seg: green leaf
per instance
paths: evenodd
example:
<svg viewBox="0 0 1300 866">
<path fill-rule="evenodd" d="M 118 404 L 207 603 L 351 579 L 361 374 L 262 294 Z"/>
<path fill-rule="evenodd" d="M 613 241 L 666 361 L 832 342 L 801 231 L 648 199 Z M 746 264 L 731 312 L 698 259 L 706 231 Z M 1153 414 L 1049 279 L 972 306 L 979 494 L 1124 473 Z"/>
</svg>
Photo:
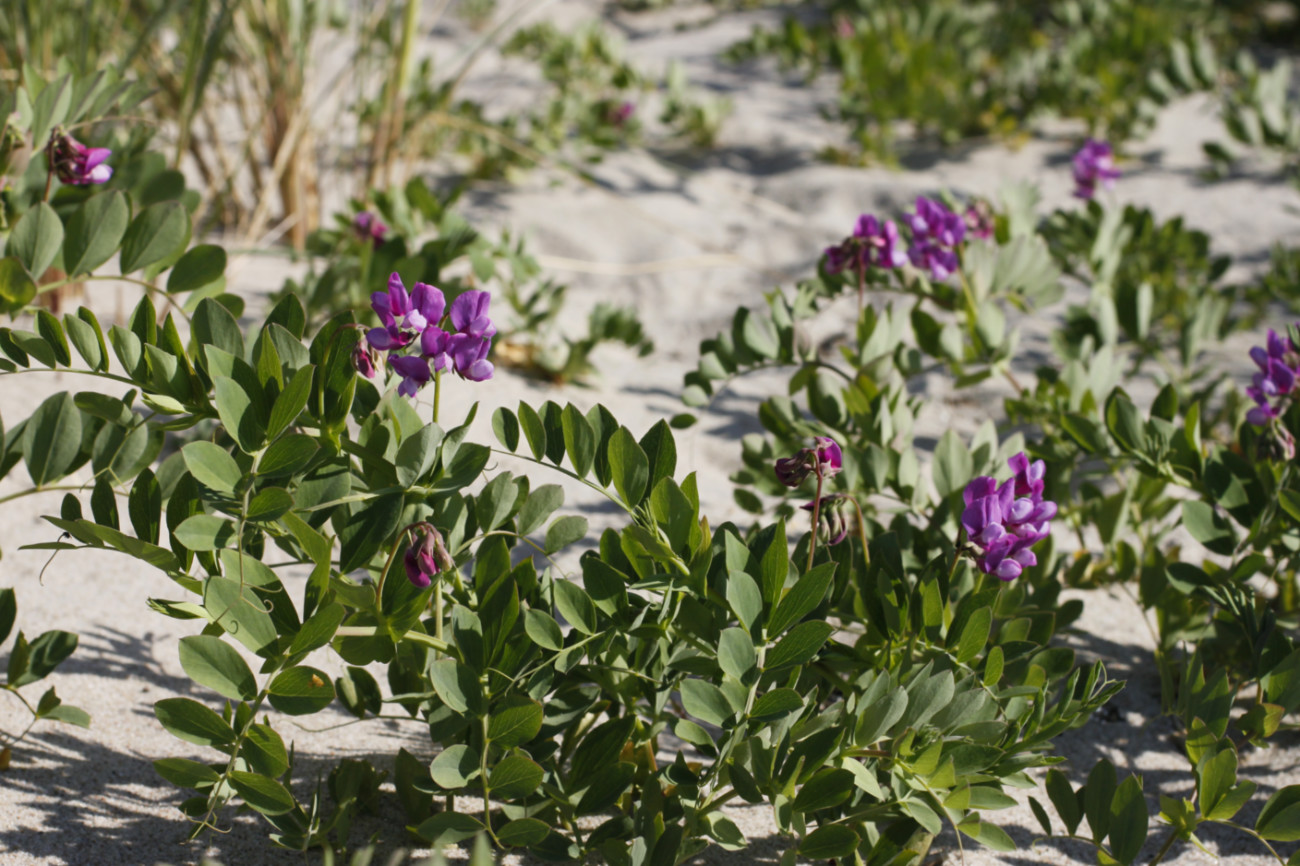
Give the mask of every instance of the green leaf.
<svg viewBox="0 0 1300 866">
<path fill-rule="evenodd" d="M 218 637 L 203 635 L 183 637 L 179 643 L 180 662 L 187 675 L 196 682 L 213 690 L 224 697 L 234 700 L 253 701 L 258 691 L 254 675 L 237 651 Z"/>
<path fill-rule="evenodd" d="M 235 741 L 235 733 L 231 726 L 212 710 L 189 698 L 172 698 L 159 701 L 154 706 L 155 714 L 162 726 L 170 733 L 182 740 L 199 745 L 209 746 L 228 745 Z"/>
<path fill-rule="evenodd" d="M 0 645 L 6 640 L 11 631 L 16 618 L 17 608 L 15 591 L 10 588 L 0 588 Z"/>
<path fill-rule="evenodd" d="M 403 499 L 402 494 L 387 494 L 370 501 L 350 516 L 340 533 L 341 544 L 339 570 L 344 573 L 366 566 L 379 550 L 381 545 L 397 525 L 401 514 Z"/>
<path fill-rule="evenodd" d="M 755 634 L 755 628 L 762 611 L 762 597 L 758 585 L 750 575 L 741 571 L 731 571 L 727 577 L 726 600 L 739 621 L 751 634 Z"/>
<path fill-rule="evenodd" d="M 109 190 L 90 197 L 73 214 L 68 221 L 63 250 L 64 269 L 70 278 L 90 273 L 110 259 L 121 243 L 130 219 L 130 211 L 125 194 L 117 190 Z"/>
<path fill-rule="evenodd" d="M 818 607 L 824 598 L 829 587 L 835 571 L 835 563 L 824 563 L 815 567 L 802 577 L 798 581 L 777 605 L 768 620 L 766 633 L 769 640 L 773 639 Z"/>
<path fill-rule="evenodd" d="M 288 384 L 276 399 L 271 410 L 267 427 L 268 439 L 274 440 L 292 424 L 297 420 L 305 407 L 310 396 L 315 367 L 311 365 L 307 365 L 295 371 Z"/>
<path fill-rule="evenodd" d="M 793 628 L 767 655 L 764 667 L 765 671 L 776 671 L 787 667 L 803 665 L 815 657 L 835 629 L 827 622 L 814 620 L 801 623 Z"/>
<path fill-rule="evenodd" d="M 740 682 L 757 666 L 757 654 L 751 637 L 743 629 L 734 627 L 723 630 L 720 636 L 717 653 L 719 664 L 724 672 Z"/>
<path fill-rule="evenodd" d="M 273 816 L 287 813 L 295 809 L 295 802 L 290 792 L 279 782 L 261 775 L 249 772 L 233 771 L 228 776 L 230 784 L 250 808 L 264 815 Z"/>
<path fill-rule="evenodd" d="M 992 621 L 992 609 L 988 607 L 982 607 L 970 615 L 962 629 L 958 643 L 958 648 L 956 657 L 959 664 L 966 665 L 973 661 L 984 648 L 987 643 L 990 633 Z"/>
<path fill-rule="evenodd" d="M 489 773 L 489 785 L 492 795 L 505 800 L 519 799 L 529 796 L 540 786 L 544 775 L 542 767 L 530 759 L 522 755 L 515 754 L 508 756 L 499 762 Z"/>
<path fill-rule="evenodd" d="M 19 687 L 41 680 L 52 672 L 74 652 L 78 644 L 78 636 L 67 631 L 52 630 L 43 633 L 29 644 L 26 651 L 27 659 L 26 671 L 16 676 L 10 674 L 10 686 Z"/>
<path fill-rule="evenodd" d="M 232 544 L 237 536 L 237 528 L 231 520 L 206 514 L 196 514 L 183 521 L 174 531 L 177 540 L 188 549 L 196 552 L 222 549 Z"/>
<path fill-rule="evenodd" d="M 558 651 L 563 648 L 563 633 L 557 622 L 546 612 L 534 608 L 530 608 L 525 611 L 524 625 L 527 636 L 543 649 Z"/>
<path fill-rule="evenodd" d="M 28 273 L 22 262 L 15 256 L 6 256 L 0 260 L 0 307 L 4 312 L 15 313 L 34 299 L 37 291 L 36 283 Z"/>
<path fill-rule="evenodd" d="M 480 774 L 480 753 L 466 744 L 456 744 L 447 747 L 434 759 L 430 766 L 430 775 L 433 781 L 442 788 L 449 790 L 459 790 Z"/>
<path fill-rule="evenodd" d="M 71 364 L 71 355 L 67 339 L 59 322 L 49 311 L 41 309 L 36 311 L 36 324 L 39 335 L 52 349 L 58 365 L 67 366 Z"/>
<path fill-rule="evenodd" d="M 454 659 L 441 659 L 429 665 L 429 677 L 436 693 L 446 705 L 456 712 L 461 713 L 469 712 L 476 716 L 481 714 L 483 703 L 483 696 L 481 686 L 477 678 L 469 668 Z"/>
<path fill-rule="evenodd" d="M 1087 817 L 1093 841 L 1099 845 L 1109 833 L 1111 817 L 1111 806 L 1115 797 L 1117 786 L 1115 766 L 1107 760 L 1101 759 L 1094 767 L 1090 773 L 1085 786 L 1084 795 L 1084 812 Z"/>
<path fill-rule="evenodd" d="M 905 690 L 898 688 L 891 691 L 883 697 L 864 708 L 855 735 L 855 743 L 860 746 L 869 746 L 886 737 L 904 714 L 909 704 L 909 697 Z"/>
<path fill-rule="evenodd" d="M 335 696 L 334 687 L 328 675 L 314 668 L 296 665 L 281 672 L 269 684 L 269 702 L 278 710 L 289 715 L 305 715 L 318 712 L 330 704 Z"/>
<path fill-rule="evenodd" d="M 431 848 L 440 849 L 444 846 L 457 843 L 483 832 L 485 826 L 471 816 L 457 812 L 441 812 L 423 821 L 416 829 L 416 834 L 429 842 Z"/>
<path fill-rule="evenodd" d="M 204 298 L 199 304 L 192 319 L 192 335 L 195 342 L 200 347 L 213 346 L 236 358 L 244 358 L 244 344 L 242 332 L 236 319 L 229 310 L 212 298 Z M 196 356 L 202 359 L 206 369 L 206 352 L 200 351 Z"/>
<path fill-rule="evenodd" d="M 550 832 L 550 827 L 545 823 L 535 818 L 520 818 L 508 822 L 496 831 L 497 841 L 507 847 L 528 847 L 541 842 Z"/>
<path fill-rule="evenodd" d="M 544 546 L 546 553 L 552 554 L 573 543 L 580 540 L 586 536 L 588 528 L 588 521 L 585 516 L 577 515 L 569 515 L 557 519 L 548 527 Z"/>
<path fill-rule="evenodd" d="M 682 680 L 679 686 L 683 708 L 689 715 L 715 726 L 722 727 L 732 718 L 734 712 L 721 689 L 704 680 L 693 678 Z"/>
<path fill-rule="evenodd" d="M 241 385 L 231 378 L 217 375 L 213 377 L 213 384 L 216 408 L 221 421 L 227 431 L 246 454 L 253 454 L 262 448 L 266 433 L 254 407 L 253 397 Z"/>
<path fill-rule="evenodd" d="M 569 624 L 584 635 L 595 635 L 597 628 L 597 610 L 594 603 L 588 594 L 575 583 L 557 578 L 553 583 L 556 608 Z"/>
<path fill-rule="evenodd" d="M 519 495 L 519 489 L 510 473 L 501 473 L 488 482 L 475 499 L 475 512 L 480 532 L 489 532 L 498 528 L 509 516 Z"/>
<path fill-rule="evenodd" d="M 179 787 L 195 789 L 208 789 L 220 779 L 219 773 L 211 767 L 192 760 L 181 758 L 168 758 L 153 761 L 153 766 L 156 772 L 166 780 Z"/>
<path fill-rule="evenodd" d="M 19 259 L 33 278 L 39 280 L 57 256 L 64 240 L 64 228 L 57 214 L 49 204 L 41 201 L 27 211 L 14 226 L 7 242 L 6 253 Z"/>
<path fill-rule="evenodd" d="M 62 392 L 45 399 L 28 420 L 23 431 L 23 455 L 32 482 L 38 486 L 44 486 L 66 475 L 81 449 L 82 427 L 81 415 L 70 393 Z"/>
<path fill-rule="evenodd" d="M 537 412 L 529 405 L 520 401 L 518 417 L 534 459 L 540 461 L 546 453 L 547 445 L 547 437 L 545 426 Z"/>
<path fill-rule="evenodd" d="M 820 861 L 832 859 L 850 858 L 860 842 L 860 836 L 848 827 L 840 824 L 828 824 L 815 830 L 802 840 L 798 847 L 798 853 L 808 861 Z"/>
<path fill-rule="evenodd" d="M 512 452 L 516 451 L 518 447 L 520 430 L 519 421 L 516 415 L 505 407 L 500 407 L 493 412 L 492 425 L 494 433 L 500 443 L 508 450 Z"/>
<path fill-rule="evenodd" d="M 633 508 L 640 504 L 646 493 L 649 477 L 649 458 L 630 432 L 624 427 L 620 427 L 610 438 L 607 451 L 614 485 L 619 495 L 628 506 Z"/>
<path fill-rule="evenodd" d="M 803 786 L 795 797 L 791 807 L 796 811 L 806 813 L 836 806 L 846 801 L 853 793 L 855 786 L 855 778 L 852 772 L 839 768 L 823 768 L 811 777 Z"/>
<path fill-rule="evenodd" d="M 188 214 L 181 202 L 169 201 L 151 205 L 143 209 L 126 230 L 122 244 L 120 256 L 120 273 L 126 275 L 150 266 L 178 253 L 189 240 L 191 228 Z"/>
<path fill-rule="evenodd" d="M 647 489 L 652 490 L 665 478 L 670 478 L 675 474 L 677 457 L 675 444 L 670 427 L 662 420 L 654 425 L 640 441 L 639 445 L 649 462 Z"/>
<path fill-rule="evenodd" d="M 586 789 L 579 800 L 575 811 L 579 815 L 597 814 L 609 810 L 632 784 L 636 775 L 636 766 L 630 762 L 620 761 L 600 768 L 590 780 L 572 776 L 578 785 L 586 784 Z"/>
<path fill-rule="evenodd" d="M 214 283 L 224 275 L 227 263 L 227 254 L 223 248 L 217 245 L 204 244 L 194 246 L 181 256 L 174 266 L 168 279 L 167 288 L 168 293 L 182 293 L 196 290 Z"/>
<path fill-rule="evenodd" d="M 543 709 L 541 704 L 525 696 L 515 695 L 506 698 L 489 712 L 487 740 L 498 746 L 505 748 L 511 748 L 525 744 L 536 737 L 541 728 L 543 720 Z"/>
<path fill-rule="evenodd" d="M 1291 842 L 1300 840 L 1300 785 L 1289 785 L 1274 793 L 1265 804 L 1256 821 L 1255 829 L 1264 838 L 1271 841 Z"/>
<path fill-rule="evenodd" d="M 531 491 L 516 517 L 516 527 L 520 535 L 528 535 L 541 526 L 552 513 L 563 505 L 565 497 L 563 488 L 555 484 L 542 485 Z"/>
<path fill-rule="evenodd" d="M 1109 834 L 1112 855 L 1121 863 L 1127 866 L 1135 861 L 1147 835 L 1149 820 L 1146 804 L 1137 778 L 1131 775 L 1119 786 L 1111 805 L 1111 824 Z"/>
<path fill-rule="evenodd" d="M 198 482 L 219 493 L 233 495 L 242 480 L 242 472 L 234 458 L 224 449 L 212 442 L 199 440 L 185 445 L 180 449 L 186 467 Z"/>
<path fill-rule="evenodd" d="M 804 703 L 798 692 L 791 688 L 779 688 L 768 692 L 757 699 L 750 712 L 750 717 L 757 720 L 765 720 L 778 718 L 803 709 Z"/>
<path fill-rule="evenodd" d="M 1059 770 L 1051 769 L 1046 775 L 1045 788 L 1052 803 L 1065 825 L 1069 834 L 1075 834 L 1083 816 L 1079 799 L 1070 784 L 1065 774 Z"/>
<path fill-rule="evenodd" d="M 973 822 L 969 820 L 958 825 L 962 832 L 989 848 L 996 851 L 1008 852 L 1016 850 L 1016 844 L 1005 831 L 993 824 L 974 818 Z"/>
<path fill-rule="evenodd" d="M 292 496 L 286 489 L 278 487 L 267 487 L 258 491 L 251 499 L 245 517 L 249 522 L 268 522 L 276 520 L 291 510 L 294 506 L 295 502 Z"/>
<path fill-rule="evenodd" d="M 566 406 L 561 415 L 562 429 L 566 452 L 575 471 L 580 478 L 585 477 L 589 472 L 594 461 L 597 442 L 595 431 L 582 413 L 571 404 Z"/>
<path fill-rule="evenodd" d="M 276 628 L 262 601 L 249 584 L 241 586 L 238 580 L 212 575 L 204 584 L 204 606 L 211 618 L 241 643 L 257 654 L 274 645 L 277 639 Z"/>
<path fill-rule="evenodd" d="M 933 478 L 939 494 L 942 498 L 946 498 L 956 492 L 962 490 L 974 474 L 973 459 L 970 452 L 955 431 L 949 428 L 940 438 L 935 450 L 933 468 Z"/>
<path fill-rule="evenodd" d="M 288 753 L 282 738 L 267 724 L 253 724 L 248 727 L 247 732 L 240 754 L 256 772 L 272 777 L 278 777 L 287 771 L 290 765 Z"/>
<path fill-rule="evenodd" d="M 1184 500 L 1182 504 L 1182 517 L 1183 525 L 1192 537 L 1213 552 L 1223 555 L 1231 555 L 1236 545 L 1235 535 L 1227 519 L 1220 515 L 1211 504 L 1197 500 Z"/>
</svg>

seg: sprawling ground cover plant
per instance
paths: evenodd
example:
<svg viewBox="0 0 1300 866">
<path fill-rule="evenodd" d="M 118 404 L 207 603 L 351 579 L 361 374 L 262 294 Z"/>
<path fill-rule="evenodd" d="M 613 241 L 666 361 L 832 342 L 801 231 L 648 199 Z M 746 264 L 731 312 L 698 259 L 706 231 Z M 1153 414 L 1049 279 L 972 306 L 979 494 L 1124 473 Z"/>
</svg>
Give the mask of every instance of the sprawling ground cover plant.
<svg viewBox="0 0 1300 866">
<path fill-rule="evenodd" d="M 1009 582 L 993 610 L 1024 614 L 1024 603 L 1061 629 L 1076 619 L 1082 608 L 1058 598 L 1062 585 L 1136 587 L 1135 599 L 1154 620 L 1164 710 L 1182 726 L 1196 797 L 1161 797 L 1158 861 L 1205 823 L 1226 824 L 1269 844 L 1298 838 L 1288 810 L 1298 794 L 1294 786 L 1273 792 L 1251 828 L 1232 821 L 1255 793 L 1256 783 L 1236 780 L 1239 748 L 1264 745 L 1297 706 L 1293 683 L 1297 545 L 1300 540 L 1294 472 L 1296 338 L 1272 331 L 1249 355 L 1257 371 L 1243 394 L 1205 352 L 1249 319 L 1232 318 L 1238 288 L 1220 284 L 1228 260 L 1210 255 L 1208 237 L 1138 209 L 1105 207 L 1092 196 L 1109 168 L 1106 149 L 1089 141 L 1073 166 L 1086 205 L 1036 218 L 1032 190 L 1010 188 L 997 211 L 987 202 L 943 203 L 924 198 L 898 220 L 865 215 L 847 240 L 827 249 L 820 278 L 768 296 L 765 308 L 739 310 L 731 329 L 701 344 L 701 365 L 687 377 L 686 403 L 704 407 L 732 377 L 772 364 L 794 366 L 788 397 L 768 398 L 758 415 L 769 436 L 746 439 L 735 499 L 752 511 L 793 514 L 789 489 L 801 487 L 779 458 L 813 437 L 835 442 L 835 473 L 817 473 L 817 501 L 857 517 L 838 524 L 813 512 L 815 527 L 843 552 L 888 530 L 924 558 L 937 537 L 968 548 L 982 571 Z M 1045 833 L 1087 839 L 1114 861 L 1134 863 L 1151 828 L 1137 776 L 1118 784 L 1114 767 L 1103 760 L 1077 790 L 1058 769 L 1045 778 L 1058 825 L 1036 799 L 1032 804 Z M 974 476 L 995 469 L 998 441 L 990 420 L 969 439 L 950 429 L 934 445 L 930 479 L 924 478 L 911 431 L 921 402 L 907 388 L 909 379 L 940 370 L 960 389 L 1001 376 L 1011 388 L 1004 409 L 1015 432 L 1002 454 L 1024 448 L 1039 460 L 1013 456 L 1014 482 Z M 1086 306 L 1072 307 L 1050 342 L 1056 353 L 1025 386 L 1012 369 L 1018 333 L 1007 325 L 1007 310 L 1040 308 L 1061 298 L 1063 277 L 1088 290 Z M 833 359 L 802 332 L 841 295 L 859 294 L 857 326 L 837 338 Z M 1143 413 L 1122 387 L 1154 360 L 1159 368 L 1150 408 Z M 904 301 L 863 306 L 862 295 L 897 292 Z"/>
</svg>

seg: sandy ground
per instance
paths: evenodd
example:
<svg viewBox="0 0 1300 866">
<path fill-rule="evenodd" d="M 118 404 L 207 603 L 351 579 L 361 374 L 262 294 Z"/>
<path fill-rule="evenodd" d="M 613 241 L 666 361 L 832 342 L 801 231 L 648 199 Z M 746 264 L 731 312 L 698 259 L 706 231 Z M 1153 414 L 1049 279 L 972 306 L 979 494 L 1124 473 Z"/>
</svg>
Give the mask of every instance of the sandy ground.
<svg viewBox="0 0 1300 866">
<path fill-rule="evenodd" d="M 482 188 L 467 196 L 467 215 L 481 227 L 511 227 L 528 237 L 532 251 L 546 258 L 634 266 L 635 273 L 589 273 L 609 268 L 571 264 L 553 273 L 569 282 L 575 319 L 601 299 L 635 304 L 659 348 L 655 355 L 640 360 L 614 348 L 599 355 L 602 375 L 588 387 L 550 388 L 505 372 L 481 386 L 459 385 L 444 395 L 444 418 L 455 418 L 477 399 L 483 436 L 493 407 L 552 399 L 586 408 L 602 401 L 633 431 L 679 412 L 681 377 L 697 360 L 697 343 L 726 324 L 737 305 L 759 303 L 762 291 L 810 272 L 821 248 L 845 234 L 860 211 L 902 211 L 917 194 L 940 190 L 991 195 L 1008 179 L 1040 182 L 1046 208 L 1070 202 L 1069 154 L 1079 130 L 1034 139 L 1015 152 L 994 144 L 910 156 L 905 171 L 848 169 L 817 163 L 814 153 L 839 137 L 816 111 L 826 85 L 802 89 L 766 65 L 730 68 L 715 60 L 716 53 L 770 13 L 741 13 L 681 32 L 672 25 L 688 13 L 617 17 L 636 57 L 651 65 L 678 57 L 698 84 L 735 101 L 718 149 L 704 154 L 634 151 L 617 154 L 592 169 L 600 183 L 590 186 L 563 175 L 538 171 L 520 185 Z M 193 863 L 206 853 L 234 866 L 296 862 L 301 858 L 268 849 L 258 818 L 228 815 L 230 832 L 182 846 L 187 826 L 176 808 L 181 794 L 154 775 L 150 762 L 164 756 L 204 757 L 201 750 L 171 738 L 153 720 L 153 701 L 198 692 L 179 668 L 175 641 L 195 629 L 147 610 L 145 598 L 181 595 L 162 574 L 114 556 L 65 553 L 38 584 L 46 556 L 17 547 L 56 534 L 38 515 L 57 512 L 59 493 L 5 504 L 0 523 L 0 581 L 18 589 L 21 625 L 30 633 L 57 627 L 82 634 L 81 647 L 51 680 L 65 699 L 95 716 L 91 730 L 40 726 L 0 779 L 0 865 Z M 1210 185 L 1199 179 L 1201 140 L 1219 135 L 1213 109 L 1193 100 L 1168 109 L 1152 137 L 1136 147 L 1116 196 L 1186 220 L 1213 235 L 1216 250 L 1233 254 L 1243 277 L 1264 264 L 1271 243 L 1300 241 L 1297 192 L 1261 171 Z M 1129 681 L 1109 712 L 1057 743 L 1079 777 L 1102 755 L 1143 776 L 1148 796 L 1185 791 L 1192 783 L 1168 721 L 1161 717 L 1148 631 L 1136 606 L 1125 594 L 1090 593 L 1077 632 L 1066 639 L 1085 657 L 1105 659 L 1113 675 Z M 732 502 L 727 475 L 739 465 L 739 436 L 759 430 L 754 409 L 784 381 L 774 374 L 743 379 L 692 430 L 679 434 L 679 472 L 698 471 L 704 508 L 712 522 L 744 518 Z M 306 780 L 341 756 L 371 758 L 384 770 L 400 745 L 426 757 L 431 751 L 421 724 L 374 721 L 323 732 L 301 730 L 282 717 L 275 726 L 295 742 Z M 1031 848 L 1037 828 L 1026 805 L 995 816 L 1023 849 L 1005 856 L 968 846 L 963 856 L 950 833 L 936 847 L 950 864 L 1092 863 L 1090 850 L 1057 844 Z M 94 387 L 81 376 L 52 374 L 0 380 L 0 406 L 7 421 L 26 417 L 49 393 Z M 708 850 L 699 863 L 775 863 L 785 847 L 765 809 L 748 807 L 733 814 L 754 845 L 742 853 Z M 1280 736 L 1274 749 L 1243 755 L 1243 772 L 1266 792 L 1299 781 L 1300 742 Z M 950 402 L 942 381 L 927 381 L 928 403 L 917 427 L 924 443 L 950 426 L 967 433 L 982 421 L 965 402 Z M 294 269 L 283 261 L 258 256 L 233 262 L 230 285 L 255 303 Z M 1208 834 L 1207 845 L 1237 866 L 1270 862 L 1251 839 L 1226 834 Z M 506 65 L 488 66 L 476 94 L 519 99 L 524 86 Z M 597 530 L 612 517 L 572 486 L 567 507 L 588 515 Z M 567 24 L 592 16 L 594 6 L 554 5 L 547 14 Z M 390 816 L 361 826 L 397 839 L 399 806 L 389 799 Z M 1217 351 L 1245 380 L 1245 338 Z M 1024 325 L 1028 339 L 1040 338 L 1063 305 Z M 1177 846 L 1169 863 L 1211 863 L 1195 848 Z M 460 36 L 455 26 L 430 39 L 427 50 L 444 50 Z M 330 711 L 306 720 L 315 729 L 347 721 L 343 713 Z M 20 468 L 0 484 L 0 497 L 27 486 Z M 104 316 L 114 309 L 112 289 L 90 301 Z M 0 726 L 8 728 L 20 717 L 0 701 Z M 992 387 L 974 399 L 994 406 L 1001 392 Z M 1262 795 L 1240 817 L 1252 824 Z"/>
</svg>

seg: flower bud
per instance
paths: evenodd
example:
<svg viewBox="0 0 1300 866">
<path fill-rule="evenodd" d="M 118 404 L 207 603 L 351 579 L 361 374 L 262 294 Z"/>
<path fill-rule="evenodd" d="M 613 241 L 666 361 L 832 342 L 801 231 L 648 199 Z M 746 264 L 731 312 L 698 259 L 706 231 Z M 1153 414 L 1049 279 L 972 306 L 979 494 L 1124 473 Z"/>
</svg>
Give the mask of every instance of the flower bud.
<svg viewBox="0 0 1300 866">
<path fill-rule="evenodd" d="M 413 539 L 404 556 L 404 565 L 408 579 L 414 585 L 422 589 L 431 585 L 434 576 L 440 571 L 452 567 L 452 561 L 443 544 L 442 538 L 437 529 L 427 523 L 420 523 L 413 530 Z"/>
</svg>

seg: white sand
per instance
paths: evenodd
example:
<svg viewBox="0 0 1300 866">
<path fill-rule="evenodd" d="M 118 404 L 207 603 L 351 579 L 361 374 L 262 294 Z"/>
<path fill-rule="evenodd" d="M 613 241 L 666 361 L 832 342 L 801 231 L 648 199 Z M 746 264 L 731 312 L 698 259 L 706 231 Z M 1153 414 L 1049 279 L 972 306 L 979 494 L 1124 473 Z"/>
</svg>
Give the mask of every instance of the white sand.
<svg viewBox="0 0 1300 866">
<path fill-rule="evenodd" d="M 467 196 L 467 214 L 479 227 L 511 227 L 527 235 L 534 254 L 625 265 L 707 256 L 726 263 L 708 268 L 667 266 L 634 276 L 555 271 L 570 282 L 575 321 L 601 299 L 635 304 L 658 345 L 658 353 L 642 361 L 614 348 L 599 355 L 603 375 L 589 387 L 548 388 L 505 372 L 481 386 L 457 385 L 445 396 L 444 418 L 456 418 L 473 399 L 482 401 L 477 426 L 485 439 L 493 407 L 553 399 L 586 407 L 602 401 L 634 432 L 680 411 L 681 377 L 697 360 L 696 344 L 728 323 L 736 305 L 760 303 L 762 292 L 810 272 L 822 247 L 845 234 L 860 211 L 901 211 L 917 194 L 942 189 L 991 195 L 1008 179 L 1039 180 L 1047 207 L 1069 203 L 1069 137 L 1035 139 L 1017 152 L 991 144 L 913 158 L 908 172 L 841 168 L 817 163 L 815 149 L 840 141 L 837 130 L 818 118 L 816 101 L 830 90 L 789 86 L 768 66 L 729 68 L 714 60 L 718 51 L 771 13 L 732 14 L 701 29 L 676 33 L 670 24 L 690 14 L 671 12 L 649 16 L 619 16 L 635 56 L 653 64 L 680 57 L 697 84 L 727 93 L 736 104 L 717 151 L 670 160 L 639 151 L 616 154 L 592 170 L 603 184 L 597 189 L 557 173 L 537 172 L 520 186 L 479 189 Z M 295 855 L 269 849 L 260 818 L 226 816 L 232 832 L 182 847 L 187 825 L 175 807 L 183 795 L 154 775 L 150 762 L 163 756 L 212 757 L 165 734 L 152 717 L 153 701 L 176 695 L 212 696 L 190 686 L 177 661 L 176 640 L 197 628 L 148 611 L 146 597 L 182 597 L 161 573 L 110 554 L 64 553 L 38 585 L 45 554 L 18 550 L 18 545 L 58 535 L 38 515 L 57 512 L 60 494 L 45 494 L 2 506 L 0 581 L 18 590 L 21 626 L 30 634 L 58 627 L 82 634 L 82 646 L 51 680 L 64 698 L 94 715 L 91 730 L 40 725 L 0 778 L 0 864 L 130 864 L 197 861 L 205 850 L 231 866 L 296 862 Z M 1263 174 L 1210 185 L 1199 180 L 1201 140 L 1221 135 L 1211 109 L 1193 100 L 1166 111 L 1153 137 L 1136 147 L 1117 198 L 1150 206 L 1163 216 L 1179 214 L 1214 236 L 1216 250 L 1236 255 L 1243 275 L 1261 266 L 1273 241 L 1297 241 L 1296 191 Z M 1097 721 L 1058 742 L 1075 772 L 1075 783 L 1103 755 L 1145 776 L 1147 793 L 1185 791 L 1191 779 L 1168 720 L 1161 719 L 1148 633 L 1134 604 L 1123 594 L 1093 593 L 1072 643 L 1085 655 L 1103 658 L 1129 685 L 1114 702 L 1120 722 Z M 741 379 L 690 432 L 678 433 L 680 472 L 699 471 L 704 509 L 713 523 L 745 517 L 732 503 L 728 474 L 739 465 L 739 435 L 757 430 L 757 402 L 784 384 L 779 374 Z M 430 757 L 427 735 L 419 723 L 368 722 L 314 735 L 279 717 L 275 727 L 295 742 L 302 769 L 295 790 L 304 795 L 316 769 L 345 756 L 371 758 L 385 770 L 399 746 Z M 969 864 L 1092 862 L 1089 850 L 1055 845 L 1029 850 L 1036 826 L 1026 806 L 995 816 L 1025 849 L 1002 856 L 967 845 Z M 9 424 L 25 417 L 50 392 L 95 387 L 81 376 L 49 374 L 0 379 L 0 408 Z M 736 809 L 735 818 L 755 844 L 737 855 L 713 849 L 699 859 L 707 863 L 775 863 L 785 845 L 764 809 Z M 1245 773 L 1266 791 L 1299 781 L 1295 738 L 1278 737 L 1274 749 L 1244 754 Z M 930 381 L 931 398 L 917 428 L 920 436 L 974 429 L 973 402 L 949 403 L 943 381 Z M 278 286 L 291 267 L 258 257 L 232 265 L 232 288 L 254 299 Z M 1249 838 L 1225 833 L 1208 836 L 1210 846 L 1239 866 L 1270 862 Z M 527 99 L 525 85 L 490 63 L 477 93 L 484 98 Z M 612 518 L 578 488 L 569 487 L 569 505 L 590 516 L 595 531 Z M 386 819 L 360 825 L 396 840 L 401 810 L 390 797 Z M 594 15 L 591 4 L 567 3 L 547 12 L 566 23 Z M 441 52 L 464 43 L 459 26 L 451 25 L 428 45 Z M 1191 864 L 1211 861 L 1195 849 L 1178 846 L 1168 863 Z M 90 303 L 107 319 L 115 307 L 110 290 L 96 289 Z M 1221 351 L 1244 374 L 1244 338 Z M 0 496 L 27 486 L 21 467 L 0 485 Z M 314 728 L 347 720 L 340 711 L 302 719 Z M 20 720 L 9 699 L 0 699 L 0 728 Z M 960 862 L 950 833 L 935 848 Z M 975 399 L 992 406 L 1001 392 L 992 386 Z M 1031 336 L 1051 326 L 1043 319 L 1024 324 Z M 1263 798 L 1258 796 L 1242 817 L 1250 823 Z"/>
</svg>

